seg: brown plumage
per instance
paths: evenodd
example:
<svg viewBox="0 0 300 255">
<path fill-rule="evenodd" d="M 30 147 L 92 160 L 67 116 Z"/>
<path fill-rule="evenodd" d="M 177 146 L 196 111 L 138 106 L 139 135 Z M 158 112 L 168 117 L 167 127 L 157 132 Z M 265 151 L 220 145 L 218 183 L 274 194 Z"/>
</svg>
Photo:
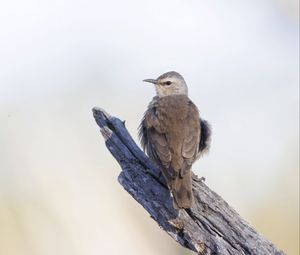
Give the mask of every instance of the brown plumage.
<svg viewBox="0 0 300 255">
<path fill-rule="evenodd" d="M 184 80 L 181 75 L 175 72 L 169 72 L 161 76 L 156 80 L 145 80 L 156 84 L 157 96 L 151 101 L 140 126 L 139 134 L 143 148 L 149 156 L 160 168 L 163 175 L 174 198 L 174 206 L 180 208 L 191 208 L 193 201 L 191 167 L 193 163 L 203 151 L 207 150 L 210 133 L 209 127 L 205 121 L 201 122 L 198 109 L 187 96 L 187 88 Z M 201 136 L 201 128 L 203 132 Z"/>
</svg>

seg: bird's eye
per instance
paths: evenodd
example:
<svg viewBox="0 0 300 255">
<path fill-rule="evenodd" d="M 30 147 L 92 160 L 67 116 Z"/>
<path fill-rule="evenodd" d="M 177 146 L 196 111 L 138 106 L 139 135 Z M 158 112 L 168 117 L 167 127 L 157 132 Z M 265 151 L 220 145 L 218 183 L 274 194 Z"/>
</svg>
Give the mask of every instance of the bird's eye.
<svg viewBox="0 0 300 255">
<path fill-rule="evenodd" d="M 172 82 L 170 81 L 166 81 L 165 84 L 167 85 L 171 85 Z"/>
</svg>

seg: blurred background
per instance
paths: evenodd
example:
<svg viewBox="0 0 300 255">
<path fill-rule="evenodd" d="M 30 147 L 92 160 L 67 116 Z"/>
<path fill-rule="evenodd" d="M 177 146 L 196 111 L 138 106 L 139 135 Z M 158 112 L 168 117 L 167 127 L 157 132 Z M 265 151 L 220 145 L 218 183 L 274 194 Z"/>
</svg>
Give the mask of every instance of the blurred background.
<svg viewBox="0 0 300 255">
<path fill-rule="evenodd" d="M 185 76 L 191 98 L 199 108 L 202 116 L 210 122 L 214 130 L 210 154 L 194 164 L 194 171 L 200 176 L 204 176 L 208 185 L 218 193 L 260 232 L 288 254 L 299 255 L 299 47 L 299 4 L 297 0 L 211 1 L 154 0 L 150 1 L 129 0 L 125 1 L 59 1 L 14 0 L 0 2 L 0 251 L 0 255 L 68 255 L 129 254 L 133 255 L 174 254 L 192 254 L 181 248 L 150 219 L 149 214 L 125 192 L 116 180 L 121 169 L 107 150 L 91 112 L 91 107 L 98 106 L 126 121 L 127 128 L 136 140 L 138 123 L 155 92 L 152 85 L 140 82 L 146 78 L 155 78 L 166 71 L 175 70 Z"/>
</svg>

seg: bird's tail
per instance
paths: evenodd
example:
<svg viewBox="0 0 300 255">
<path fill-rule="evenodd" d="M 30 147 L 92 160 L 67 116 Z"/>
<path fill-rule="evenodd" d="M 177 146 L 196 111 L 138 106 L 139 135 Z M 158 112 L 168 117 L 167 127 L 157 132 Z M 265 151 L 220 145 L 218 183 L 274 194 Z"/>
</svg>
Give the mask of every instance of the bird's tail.
<svg viewBox="0 0 300 255">
<path fill-rule="evenodd" d="M 186 208 L 191 208 L 193 201 L 192 184 L 191 171 L 190 171 L 181 177 L 180 175 L 171 181 L 170 186 L 174 200 L 174 207 L 188 209 Z"/>
</svg>

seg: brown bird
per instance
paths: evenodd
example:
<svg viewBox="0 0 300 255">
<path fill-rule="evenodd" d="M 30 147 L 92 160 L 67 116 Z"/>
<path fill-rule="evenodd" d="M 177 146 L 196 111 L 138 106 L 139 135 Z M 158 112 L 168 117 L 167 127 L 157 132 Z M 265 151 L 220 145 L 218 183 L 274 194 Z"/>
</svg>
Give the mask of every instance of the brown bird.
<svg viewBox="0 0 300 255">
<path fill-rule="evenodd" d="M 163 74 L 156 79 L 146 79 L 145 82 L 149 82 L 155 84 L 156 95 L 150 103 L 141 123 L 139 127 L 139 135 L 143 149 L 154 162 L 159 166 L 161 171 L 174 198 L 174 208 L 190 208 L 193 204 L 192 181 L 192 175 L 191 166 L 199 157 L 203 153 L 208 151 L 211 131 L 208 122 L 200 119 L 199 112 L 196 106 L 188 97 L 188 89 L 184 78 L 177 72 L 172 71 Z"/>
</svg>

